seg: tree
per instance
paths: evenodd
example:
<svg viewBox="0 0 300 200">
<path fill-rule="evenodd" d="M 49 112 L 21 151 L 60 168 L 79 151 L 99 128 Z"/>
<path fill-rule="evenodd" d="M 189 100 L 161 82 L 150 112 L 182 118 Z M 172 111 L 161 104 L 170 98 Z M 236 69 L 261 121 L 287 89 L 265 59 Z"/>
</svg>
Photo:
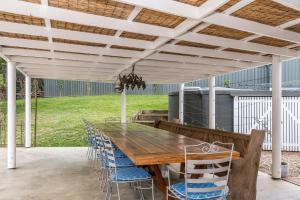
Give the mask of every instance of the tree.
<svg viewBox="0 0 300 200">
<path fill-rule="evenodd" d="M 64 87 L 64 80 L 59 80 L 57 81 L 57 85 L 58 87 L 60 92 L 60 96 L 62 96 L 62 94 Z"/>
</svg>

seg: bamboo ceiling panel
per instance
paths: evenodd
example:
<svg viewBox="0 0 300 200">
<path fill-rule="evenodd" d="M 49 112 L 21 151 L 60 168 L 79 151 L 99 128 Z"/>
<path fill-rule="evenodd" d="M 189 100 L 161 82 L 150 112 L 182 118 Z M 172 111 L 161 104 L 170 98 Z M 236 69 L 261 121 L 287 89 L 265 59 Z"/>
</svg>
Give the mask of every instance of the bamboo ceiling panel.
<svg viewBox="0 0 300 200">
<path fill-rule="evenodd" d="M 166 51 L 162 51 L 159 53 L 164 54 L 176 55 L 183 56 L 195 57 L 199 57 L 196 55 L 186 54 L 171 52 Z"/>
<path fill-rule="evenodd" d="M 207 1 L 205 0 L 175 0 L 182 3 L 184 3 L 195 6 L 199 7 L 201 5 L 205 2 Z"/>
<path fill-rule="evenodd" d="M 219 47 L 217 46 L 209 45 L 200 43 L 185 41 L 181 41 L 175 44 L 178 45 L 187 46 L 200 48 L 215 49 Z"/>
<path fill-rule="evenodd" d="M 141 34 L 131 32 L 127 32 L 125 31 L 119 36 L 122 37 L 128 38 L 141 40 L 152 41 L 156 40 L 158 37 L 156 36 Z"/>
<path fill-rule="evenodd" d="M 99 56 L 99 54 L 96 54 L 84 53 L 72 52 L 72 55 L 73 53 L 75 57 L 76 53 L 78 55 L 86 55 Z M 61 53 L 70 53 L 70 51 L 64 51 L 54 50 L 54 52 Z"/>
<path fill-rule="evenodd" d="M 121 19 L 127 19 L 129 15 L 132 11 L 134 8 L 134 6 L 114 1 L 110 0 L 48 0 L 50 6 L 77 11 L 83 12 L 91 14 L 99 15 L 103 16 L 116 18 Z"/>
<path fill-rule="evenodd" d="M 35 40 L 44 41 L 48 41 L 48 38 L 46 37 L 41 36 L 37 36 L 22 34 L 12 33 L 4 32 L 0 32 L 0 36 L 14 38 L 24 39 Z"/>
<path fill-rule="evenodd" d="M 45 26 L 45 24 L 44 19 L 30 16 L 21 15 L 15 14 L 4 12 L 0 12 L 0 19 L 1 21 L 5 21 L 17 23 L 32 25 L 41 26 Z"/>
<path fill-rule="evenodd" d="M 233 39 L 237 39 L 239 40 L 250 36 L 254 34 L 250 33 L 247 32 L 243 31 L 242 31 L 235 29 L 225 27 L 217 25 L 211 25 L 206 28 L 198 32 L 198 33 L 210 35 L 227 38 Z"/>
<path fill-rule="evenodd" d="M 137 51 L 144 51 L 144 49 L 140 48 L 128 47 L 126 46 L 112 45 L 111 48 L 118 49 L 130 50 Z"/>
<path fill-rule="evenodd" d="M 72 44 L 81 45 L 90 46 L 101 47 L 105 47 L 106 45 L 106 44 L 91 42 L 80 41 L 74 40 L 70 40 L 57 38 L 53 38 L 53 42 L 64 43 Z"/>
<path fill-rule="evenodd" d="M 75 31 L 85 32 L 99 34 L 105 35 L 109 35 L 114 36 L 117 31 L 112 29 L 108 29 L 94 26 L 89 26 L 73 23 L 65 22 L 61 21 L 51 20 L 51 27 L 53 28 L 70 30 Z"/>
<path fill-rule="evenodd" d="M 273 26 L 278 26 L 285 23 L 298 18 L 300 17 L 300 12 L 284 6 L 273 1 L 269 0 L 257 0 L 237 11 L 232 14 L 234 16 L 242 18 L 261 23 Z"/>
<path fill-rule="evenodd" d="M 294 32 L 300 33 L 300 24 L 299 24 L 292 26 L 286 29 Z"/>
<path fill-rule="evenodd" d="M 32 3 L 41 4 L 41 0 L 21 0 L 23 1 Z"/>
<path fill-rule="evenodd" d="M 208 0 L 175 0 L 179 2 L 184 3 L 195 6 L 199 7 L 200 6 Z M 217 10 L 217 12 L 222 12 L 239 2 L 241 1 L 239 0 L 231 0 Z"/>
<path fill-rule="evenodd" d="M 143 8 L 141 12 L 138 14 L 134 20 L 135 22 L 139 22 L 149 24 L 166 27 L 170 28 L 174 28 L 184 21 L 187 18 L 177 16 L 152 10 L 144 8 Z"/>
<path fill-rule="evenodd" d="M 118 58 L 126 58 L 131 59 L 131 57 L 119 56 L 105 55 L 101 55 L 104 57 Z"/>
<path fill-rule="evenodd" d="M 242 0 L 231 0 L 217 10 L 217 12 L 222 12 L 226 10 L 237 3 L 241 1 Z"/>
<path fill-rule="evenodd" d="M 258 54 L 258 52 L 249 51 L 245 50 L 236 49 L 232 48 L 226 48 L 228 49 L 224 49 L 224 51 L 227 51 L 239 53 L 251 54 L 255 55 L 253 54 Z"/>
<path fill-rule="evenodd" d="M 265 36 L 261 36 L 263 37 L 260 37 L 250 41 L 250 42 L 254 42 L 255 43 L 267 45 L 279 47 L 284 47 L 289 45 L 296 44 L 288 41 L 278 39 Z"/>
<path fill-rule="evenodd" d="M 295 50 L 300 50 L 300 46 L 297 47 L 291 48 Z"/>
<path fill-rule="evenodd" d="M 41 51 L 50 52 L 50 50 L 44 49 L 29 48 L 22 47 L 12 46 L 7 46 L 5 45 L 0 47 L 5 48 L 12 48 L 16 49 L 31 50 L 36 50 Z"/>
</svg>

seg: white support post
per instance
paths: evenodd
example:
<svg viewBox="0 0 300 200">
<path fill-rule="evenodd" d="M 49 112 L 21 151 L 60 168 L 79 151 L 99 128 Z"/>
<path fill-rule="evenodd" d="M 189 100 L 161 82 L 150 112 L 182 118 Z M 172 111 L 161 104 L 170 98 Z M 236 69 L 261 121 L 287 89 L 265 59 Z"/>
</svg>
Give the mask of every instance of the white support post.
<svg viewBox="0 0 300 200">
<path fill-rule="evenodd" d="M 182 125 L 184 122 L 184 83 L 180 84 L 179 85 L 179 121 Z"/>
<path fill-rule="evenodd" d="M 215 129 L 215 76 L 210 76 L 209 79 L 209 128 L 211 129 Z"/>
<path fill-rule="evenodd" d="M 8 169 L 12 169 L 16 168 L 16 63 L 12 62 L 8 62 L 7 65 L 7 167 Z"/>
<path fill-rule="evenodd" d="M 123 92 L 121 94 L 121 123 L 126 123 L 126 88 L 124 88 Z"/>
<path fill-rule="evenodd" d="M 279 56 L 274 56 L 273 54 L 272 71 L 272 177 L 275 179 L 280 179 L 281 177 L 281 154 L 282 134 L 282 96 L 281 85 L 282 81 L 281 72 L 281 61 Z"/>
<path fill-rule="evenodd" d="M 26 148 L 30 148 L 31 146 L 31 79 L 27 74 L 25 77 L 25 146 Z"/>
</svg>

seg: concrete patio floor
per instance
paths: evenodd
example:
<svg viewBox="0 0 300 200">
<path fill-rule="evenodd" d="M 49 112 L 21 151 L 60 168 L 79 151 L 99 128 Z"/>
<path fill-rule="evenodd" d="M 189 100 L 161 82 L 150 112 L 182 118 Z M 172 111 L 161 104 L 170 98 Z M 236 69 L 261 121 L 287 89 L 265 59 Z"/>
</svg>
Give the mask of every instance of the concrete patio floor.
<svg viewBox="0 0 300 200">
<path fill-rule="evenodd" d="M 6 169 L 6 148 L 0 148 L 0 200 L 77 200 L 95 200 L 104 199 L 104 194 L 99 191 L 98 186 L 98 178 L 95 172 L 91 167 L 91 162 L 86 160 L 86 148 L 76 147 L 68 148 L 33 148 L 29 149 L 21 148 L 17 148 L 17 164 L 18 168 L 15 170 L 10 170 Z M 300 187 L 284 181 L 273 181 L 268 174 L 259 173 L 258 182 L 258 188 L 257 200 L 300 200 Z M 127 185 L 123 185 L 121 189 L 121 197 L 125 200 L 130 200 L 138 198 Z M 161 199 L 161 194 L 156 189 L 156 199 Z M 145 192 L 147 197 L 151 193 Z"/>
</svg>

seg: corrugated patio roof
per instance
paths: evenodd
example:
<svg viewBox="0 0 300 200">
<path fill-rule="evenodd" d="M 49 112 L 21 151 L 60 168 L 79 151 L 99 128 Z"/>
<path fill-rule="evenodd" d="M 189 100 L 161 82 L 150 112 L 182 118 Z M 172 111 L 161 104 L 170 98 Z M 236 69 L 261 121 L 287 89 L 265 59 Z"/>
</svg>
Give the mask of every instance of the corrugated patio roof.
<svg viewBox="0 0 300 200">
<path fill-rule="evenodd" d="M 209 75 L 216 75 L 272 63 L 272 55 L 280 56 L 284 59 L 300 57 L 300 4 L 298 0 L 162 0 L 115 0 L 26 0 L 22 1 L 14 0 L 0 0 L 0 55 L 16 63 L 18 69 L 31 77 L 36 78 L 75 80 L 86 80 L 106 82 L 113 82 L 119 73 L 127 73 L 131 70 L 131 66 L 136 62 L 136 72 L 144 77 L 148 83 L 182 83 L 205 78 Z"/>
</svg>

